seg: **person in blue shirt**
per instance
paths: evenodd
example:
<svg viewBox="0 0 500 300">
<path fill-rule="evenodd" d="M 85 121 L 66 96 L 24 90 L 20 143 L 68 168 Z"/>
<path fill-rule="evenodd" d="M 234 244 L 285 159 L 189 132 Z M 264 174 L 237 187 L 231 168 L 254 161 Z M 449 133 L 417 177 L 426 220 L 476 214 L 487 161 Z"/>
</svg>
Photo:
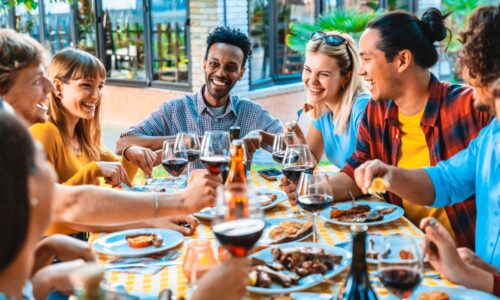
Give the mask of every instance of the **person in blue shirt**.
<svg viewBox="0 0 500 300">
<path fill-rule="evenodd" d="M 293 122 L 287 123 L 284 129 L 285 132 L 295 132 L 300 143 L 307 143 L 317 161 L 321 159 L 324 153 L 330 162 L 339 167 L 343 166 L 355 149 L 359 123 L 369 100 L 370 96 L 365 90 L 361 76 L 357 72 L 359 65 L 359 54 L 354 40 L 348 35 L 335 32 L 314 32 L 306 47 L 305 61 L 302 76 L 307 96 L 306 107 L 310 107 L 309 114 L 314 120 L 310 124 L 306 138 L 299 126 Z"/>
<path fill-rule="evenodd" d="M 483 128 L 477 138 L 471 141 L 468 147 L 447 160 L 439 162 L 436 166 L 419 169 L 404 169 L 386 165 L 378 160 L 368 161 L 355 170 L 356 183 L 366 194 L 373 178 L 382 177 L 386 180 L 386 189 L 416 204 L 437 207 L 442 207 L 460 202 L 476 193 L 477 222 L 475 239 L 476 243 L 475 255 L 469 250 L 457 249 L 453 240 L 440 224 L 429 218 L 422 220 L 421 227 L 426 232 L 426 238 L 437 246 L 426 248 L 429 260 L 435 269 L 452 281 L 468 287 L 485 291 L 500 296 L 500 115 L 500 57 L 497 52 L 500 45 L 499 27 L 500 23 L 500 6 L 484 6 L 477 9 L 470 15 L 467 28 L 459 35 L 464 45 L 459 56 L 458 64 L 461 68 L 463 77 L 475 90 L 475 108 L 497 115 L 487 127 Z"/>
</svg>

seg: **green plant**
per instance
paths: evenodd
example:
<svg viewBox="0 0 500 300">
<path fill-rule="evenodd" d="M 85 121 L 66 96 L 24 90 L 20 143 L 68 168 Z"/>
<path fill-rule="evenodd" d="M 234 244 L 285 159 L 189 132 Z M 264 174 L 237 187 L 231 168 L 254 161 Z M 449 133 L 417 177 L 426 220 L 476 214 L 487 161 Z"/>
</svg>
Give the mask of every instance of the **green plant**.
<svg viewBox="0 0 500 300">
<path fill-rule="evenodd" d="M 0 3 L 2 3 L 2 5 L 6 5 L 8 7 L 13 7 L 24 4 L 28 11 L 29 10 L 34 10 L 38 8 L 39 0 L 0 0 Z M 68 3 L 72 3 L 73 0 L 50 0 L 51 3 L 61 2 Z"/>
<path fill-rule="evenodd" d="M 350 34 L 353 38 L 357 40 L 362 32 L 365 28 L 368 22 L 380 14 L 379 12 L 362 12 L 352 9 L 346 10 L 336 10 L 330 13 L 318 17 L 318 21 L 313 24 L 307 23 L 292 23 L 290 26 L 290 33 L 287 37 L 287 45 L 292 49 L 300 53 L 304 53 L 306 45 L 310 38 L 311 34 L 315 31 L 337 31 Z"/>
</svg>

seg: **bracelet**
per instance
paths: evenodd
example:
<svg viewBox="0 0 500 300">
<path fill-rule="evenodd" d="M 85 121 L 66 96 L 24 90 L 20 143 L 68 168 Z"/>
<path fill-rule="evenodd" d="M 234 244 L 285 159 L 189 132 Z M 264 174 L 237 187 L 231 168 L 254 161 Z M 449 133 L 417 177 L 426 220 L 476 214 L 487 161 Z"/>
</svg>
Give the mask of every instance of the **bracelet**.
<svg viewBox="0 0 500 300">
<path fill-rule="evenodd" d="M 154 214 L 154 218 L 157 218 L 159 214 L 159 201 L 158 194 L 155 192 L 153 192 L 154 198 L 154 206 L 155 210 Z"/>
<path fill-rule="evenodd" d="M 125 148 L 124 148 L 122 152 L 122 156 L 125 160 L 129 161 L 129 160 L 126 156 L 126 151 L 133 146 L 136 146 L 132 144 L 127 145 Z"/>
</svg>

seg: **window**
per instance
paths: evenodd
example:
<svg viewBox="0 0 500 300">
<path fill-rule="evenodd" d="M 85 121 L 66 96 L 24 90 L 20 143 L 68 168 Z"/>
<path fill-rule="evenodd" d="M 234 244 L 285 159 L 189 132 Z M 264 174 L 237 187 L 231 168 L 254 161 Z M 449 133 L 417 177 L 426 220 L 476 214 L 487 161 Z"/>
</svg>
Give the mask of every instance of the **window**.
<svg viewBox="0 0 500 300">
<path fill-rule="evenodd" d="M 10 9 L 5 6 L 1 6 L 0 9 L 0 28 L 6 28 L 10 27 L 9 24 L 9 15 Z"/>
<path fill-rule="evenodd" d="M 15 7 L 15 29 L 16 31 L 29 34 L 30 36 L 39 41 L 41 41 L 40 31 L 40 27 L 39 10 L 37 9 L 32 10 L 28 10 L 24 4 Z"/>
<path fill-rule="evenodd" d="M 69 3 L 55 2 L 48 0 L 44 0 L 44 5 L 45 12 L 44 21 L 45 31 L 44 29 L 45 36 L 44 38 L 45 44 L 52 53 L 54 53 L 67 47 L 72 44 L 72 38 L 71 29 L 73 24 L 72 19 L 71 7 Z"/>
<path fill-rule="evenodd" d="M 152 46 L 153 52 L 153 80 L 157 80 L 165 82 L 180 83 L 188 84 L 188 74 L 187 31 L 186 25 L 187 15 L 187 0 L 152 0 L 151 13 Z"/>
<path fill-rule="evenodd" d="M 115 79 L 124 79 L 146 81 L 145 63 L 143 9 L 142 0 L 103 0 L 102 5 L 103 12 L 104 42 L 105 54 L 104 63 L 109 77 Z"/>
<path fill-rule="evenodd" d="M 96 11 L 93 0 L 79 0 L 77 3 L 77 41 L 76 43 L 80 49 L 84 50 L 92 54 L 97 56 L 96 30 L 95 27 L 96 22 L 95 17 Z"/>
<path fill-rule="evenodd" d="M 323 0 L 322 6 L 323 8 L 323 12 L 333 12 L 336 8 L 337 10 L 337 0 Z"/>
<path fill-rule="evenodd" d="M 271 84 L 275 82 L 284 82 L 292 80 L 297 81 L 300 77 L 304 60 L 303 55 L 292 50 L 286 45 L 286 41 L 290 26 L 294 22 L 308 22 L 312 23 L 315 21 L 317 6 L 315 0 L 280 0 L 276 1 L 266 0 L 249 0 L 249 33 L 253 49 L 253 54 L 250 60 L 250 83 L 252 88 L 258 86 Z"/>
</svg>

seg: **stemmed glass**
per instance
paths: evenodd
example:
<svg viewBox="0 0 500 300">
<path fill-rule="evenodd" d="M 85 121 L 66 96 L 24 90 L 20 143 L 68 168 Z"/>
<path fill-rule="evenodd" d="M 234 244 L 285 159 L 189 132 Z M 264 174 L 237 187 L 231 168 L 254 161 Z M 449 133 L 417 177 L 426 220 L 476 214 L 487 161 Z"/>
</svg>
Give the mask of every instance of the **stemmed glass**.
<svg viewBox="0 0 500 300">
<path fill-rule="evenodd" d="M 215 213 L 215 217 L 212 223 L 212 229 L 221 246 L 234 256 L 239 257 L 246 256 L 260 238 L 264 230 L 265 224 L 261 207 L 254 191 L 245 184 L 237 183 L 231 183 L 224 186 L 222 185 L 217 188 L 217 196 Z"/>
<path fill-rule="evenodd" d="M 214 175 L 219 175 L 223 170 L 228 168 L 229 164 L 229 160 L 230 140 L 229 133 L 224 131 L 206 131 L 203 138 L 201 148 L 200 155 L 200 159 L 210 173 Z"/>
<path fill-rule="evenodd" d="M 402 236 L 390 236 L 384 238 L 381 248 L 378 255 L 378 276 L 385 287 L 392 293 L 398 296 L 402 299 L 408 299 L 415 288 L 419 285 L 422 280 L 423 274 L 423 260 L 418 250 L 417 242 L 414 239 Z"/>
<path fill-rule="evenodd" d="M 315 159 L 310 150 L 308 145 L 302 144 L 293 144 L 295 145 L 290 145 L 286 148 L 283 160 L 282 167 L 283 174 L 291 181 L 297 184 L 300 178 L 302 172 L 312 174 L 316 163 Z"/>
<path fill-rule="evenodd" d="M 183 272 L 185 276 L 188 281 L 189 287 L 189 292 L 193 292 L 196 287 L 196 281 L 201 278 L 202 275 L 208 271 L 217 264 L 217 260 L 215 256 L 214 252 L 212 248 L 211 241 L 206 239 L 198 239 L 196 240 L 192 240 L 187 243 L 184 254 L 183 268 Z"/>
<path fill-rule="evenodd" d="M 192 170 L 192 165 L 195 161 L 199 159 L 200 153 L 200 144 L 198 136 L 196 133 L 188 133 L 182 132 L 177 134 L 175 142 L 175 152 L 184 152 L 189 160 L 188 167 L 188 173 L 187 177 L 189 178 Z"/>
<path fill-rule="evenodd" d="M 299 207 L 310 212 L 312 216 L 313 228 L 313 242 L 317 243 L 317 231 L 316 224 L 317 214 L 322 210 L 328 207 L 334 201 L 332 190 L 328 182 L 327 175 L 322 173 L 311 174 L 303 172 L 300 177 L 297 189 L 297 202 Z"/>
<path fill-rule="evenodd" d="M 174 188 L 178 188 L 179 181 L 178 178 L 183 172 L 188 164 L 188 160 L 186 152 L 181 152 L 175 151 L 175 143 L 172 141 L 165 141 L 163 145 L 162 156 L 162 164 L 166 171 L 171 175 L 175 177 Z"/>
<path fill-rule="evenodd" d="M 288 145 L 298 144 L 298 140 L 296 135 L 293 131 L 288 133 L 284 133 L 276 134 L 274 140 L 273 145 L 272 156 L 274 161 L 279 164 L 282 164 L 286 149 Z"/>
</svg>

